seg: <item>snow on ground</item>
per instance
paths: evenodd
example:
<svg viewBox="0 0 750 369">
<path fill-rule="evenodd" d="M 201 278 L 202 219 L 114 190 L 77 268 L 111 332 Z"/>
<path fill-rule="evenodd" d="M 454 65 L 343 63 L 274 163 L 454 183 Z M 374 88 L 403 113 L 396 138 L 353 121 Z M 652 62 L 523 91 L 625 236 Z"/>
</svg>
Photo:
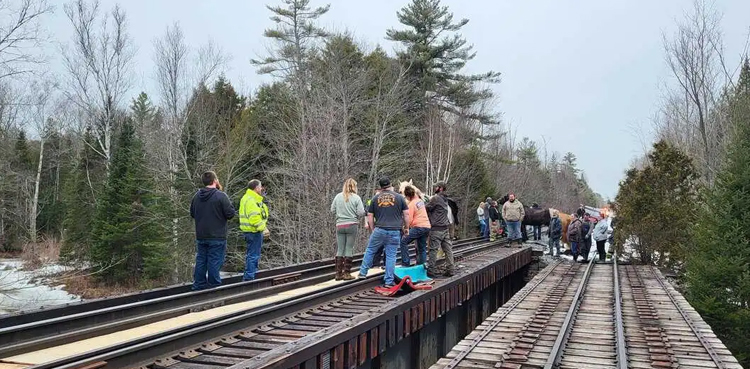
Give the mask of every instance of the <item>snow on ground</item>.
<svg viewBox="0 0 750 369">
<path fill-rule="evenodd" d="M 64 285 L 49 286 L 45 284 L 48 276 L 65 271 L 65 267 L 58 265 L 48 265 L 32 271 L 23 270 L 23 261 L 16 259 L 0 259 L 0 314 L 6 314 L 21 310 L 35 309 L 40 307 L 61 304 L 79 300 L 77 296 L 70 294 L 62 289 Z"/>
</svg>

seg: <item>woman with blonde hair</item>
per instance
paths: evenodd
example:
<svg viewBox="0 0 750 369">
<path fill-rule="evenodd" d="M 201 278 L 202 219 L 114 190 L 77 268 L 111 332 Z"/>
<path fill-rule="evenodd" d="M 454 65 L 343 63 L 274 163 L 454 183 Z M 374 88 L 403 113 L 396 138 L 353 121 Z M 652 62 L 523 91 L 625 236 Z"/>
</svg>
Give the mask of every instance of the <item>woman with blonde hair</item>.
<svg viewBox="0 0 750 369">
<path fill-rule="evenodd" d="M 349 178 L 344 183 L 342 191 L 335 196 L 331 205 L 331 212 L 335 214 L 336 218 L 337 251 L 335 259 L 336 265 L 336 280 L 350 280 L 356 278 L 351 275 L 352 258 L 353 248 L 356 242 L 359 220 L 366 214 L 364 208 L 363 202 L 357 193 L 357 183 L 353 178 Z"/>
</svg>

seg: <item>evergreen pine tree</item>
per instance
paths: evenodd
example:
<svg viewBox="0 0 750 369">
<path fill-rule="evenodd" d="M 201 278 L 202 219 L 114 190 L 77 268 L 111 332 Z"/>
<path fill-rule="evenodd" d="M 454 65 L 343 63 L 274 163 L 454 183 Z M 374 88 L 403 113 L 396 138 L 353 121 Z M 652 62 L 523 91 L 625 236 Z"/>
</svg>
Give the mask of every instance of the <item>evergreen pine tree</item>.
<svg viewBox="0 0 750 369">
<path fill-rule="evenodd" d="M 153 105 L 148 96 L 145 92 L 141 92 L 137 98 L 133 99 L 131 106 L 131 110 L 133 114 L 133 122 L 138 133 L 142 130 L 152 128 L 148 126 L 153 122 L 153 120 L 156 114 L 156 110 Z"/>
<path fill-rule="evenodd" d="M 404 65 L 408 66 L 412 76 L 418 87 L 415 91 L 417 100 L 420 105 L 431 104 L 450 111 L 457 112 L 492 96 L 491 90 L 485 88 L 477 88 L 476 82 L 498 82 L 500 74 L 492 71 L 475 75 L 467 75 L 461 73 L 466 64 L 475 57 L 476 53 L 472 51 L 472 46 L 457 32 L 468 23 L 468 18 L 454 22 L 453 15 L 446 6 L 441 5 L 439 0 L 414 0 L 397 13 L 398 20 L 406 29 L 389 29 L 386 35 L 389 40 L 401 43 L 406 48 L 398 54 Z M 487 116 L 473 116 L 487 123 L 491 118 Z"/>
<path fill-rule="evenodd" d="M 621 246 L 632 236 L 634 250 L 640 254 L 641 262 L 647 264 L 655 263 L 677 269 L 682 267 L 692 241 L 691 226 L 694 222 L 697 199 L 696 187 L 697 173 L 689 157 L 665 141 L 658 141 L 648 155 L 649 163 L 643 170 L 633 168 L 628 171 L 625 179 L 621 184 L 616 198 L 618 225 L 618 231 L 616 235 L 616 243 Z"/>
<path fill-rule="evenodd" d="M 150 191 L 153 187 L 145 170 L 145 163 L 142 145 L 136 136 L 132 122 L 125 122 L 118 137 L 117 148 L 110 167 L 110 173 L 105 191 L 97 205 L 92 237 L 91 258 L 92 263 L 101 269 L 100 277 L 111 282 L 137 282 L 142 276 L 151 279 L 161 277 L 165 269 L 168 256 L 163 232 L 158 226 L 154 218 L 157 199 Z"/>
<path fill-rule="evenodd" d="M 28 145 L 28 141 L 24 130 L 20 130 L 15 144 L 15 168 L 21 171 L 27 171 L 33 169 L 34 161 L 30 149 Z"/>
<path fill-rule="evenodd" d="M 718 174 L 713 187 L 704 193 L 705 204 L 695 226 L 696 237 L 694 250 L 687 265 L 687 297 L 691 304 L 709 324 L 743 366 L 750 367 L 750 211 L 750 126 L 750 116 L 739 111 L 732 117 L 736 132 L 728 150 L 724 165 Z M 746 60 L 742 70 L 734 102 L 750 103 L 750 64 Z"/>
<path fill-rule="evenodd" d="M 327 32 L 315 24 L 317 19 L 329 11 L 330 5 L 314 8 L 309 7 L 310 0 L 281 0 L 285 6 L 266 6 L 274 14 L 271 18 L 278 26 L 274 29 L 268 29 L 264 30 L 264 36 L 278 42 L 279 48 L 269 56 L 261 60 L 252 60 L 253 64 L 259 67 L 258 74 L 280 74 L 284 76 L 294 76 L 300 79 L 307 68 L 306 64 L 315 40 L 328 36 Z"/>
<path fill-rule="evenodd" d="M 86 131 L 83 139 L 84 145 L 72 169 L 71 174 L 64 183 L 63 196 L 63 202 L 66 213 L 63 223 L 63 244 L 60 255 L 64 261 L 71 262 L 88 259 L 91 243 L 91 224 L 92 214 L 96 214 L 96 204 L 102 188 L 106 171 L 106 166 L 101 156 L 94 152 L 90 145 L 86 144 L 93 142 L 94 138 L 90 131 Z"/>
</svg>

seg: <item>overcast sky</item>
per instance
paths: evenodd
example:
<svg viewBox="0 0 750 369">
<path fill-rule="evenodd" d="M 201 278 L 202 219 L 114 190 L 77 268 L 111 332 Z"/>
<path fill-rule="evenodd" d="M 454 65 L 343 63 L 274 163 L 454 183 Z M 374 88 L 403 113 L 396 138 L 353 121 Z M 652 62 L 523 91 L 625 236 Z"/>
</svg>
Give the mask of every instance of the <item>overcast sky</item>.
<svg viewBox="0 0 750 369">
<path fill-rule="evenodd" d="M 502 73 L 502 82 L 495 87 L 504 122 L 512 127 L 518 138 L 526 136 L 540 143 L 546 140 L 549 152 L 574 152 L 593 189 L 606 197 L 614 197 L 620 180 L 632 159 L 642 153 L 650 141 L 649 122 L 657 108 L 663 84 L 669 82 L 669 74 L 664 62 L 662 33 L 671 34 L 675 28 L 675 21 L 692 8 L 691 0 L 528 0 L 524 1 L 492 0 L 443 0 L 458 18 L 470 19 L 462 33 L 478 54 L 468 67 L 468 72 L 498 71 Z M 128 16 L 131 36 L 139 48 L 134 67 L 136 75 L 134 94 L 143 89 L 156 99 L 153 80 L 152 41 L 174 22 L 180 22 L 189 44 L 199 46 L 211 38 L 232 56 L 226 75 L 244 94 L 253 90 L 266 79 L 257 75 L 248 60 L 263 54 L 268 43 L 262 36 L 263 29 L 273 26 L 264 4 L 281 3 L 275 0 L 128 0 L 120 2 Z M 386 28 L 399 27 L 395 12 L 407 4 L 409 0 L 333 0 L 328 2 L 312 0 L 312 5 L 331 4 L 331 10 L 322 19 L 322 25 L 339 30 L 348 30 L 370 45 L 382 44 L 389 52 L 396 47 L 384 40 Z M 718 0 L 714 6 L 723 13 L 722 25 L 728 61 L 734 67 L 745 46 L 750 24 L 750 0 Z M 48 25 L 58 41 L 69 41 L 72 31 L 61 5 Z M 102 8 L 109 9 L 116 1 L 102 0 Z"/>
</svg>

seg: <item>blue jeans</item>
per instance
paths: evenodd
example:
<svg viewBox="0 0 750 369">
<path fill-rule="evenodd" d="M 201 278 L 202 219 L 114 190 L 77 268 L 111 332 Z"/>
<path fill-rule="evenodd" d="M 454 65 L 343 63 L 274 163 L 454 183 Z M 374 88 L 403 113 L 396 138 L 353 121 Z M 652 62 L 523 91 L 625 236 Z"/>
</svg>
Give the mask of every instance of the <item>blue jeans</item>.
<svg viewBox="0 0 750 369">
<path fill-rule="evenodd" d="M 491 220 L 487 219 L 484 219 L 485 224 L 484 229 L 482 233 L 482 237 L 486 240 L 489 240 L 490 238 L 490 228 L 487 223 Z"/>
<path fill-rule="evenodd" d="M 221 285 L 220 271 L 223 265 L 225 257 L 227 244 L 226 240 L 196 240 L 196 259 L 194 273 L 194 282 L 192 288 L 194 290 L 199 290 L 216 287 Z"/>
<path fill-rule="evenodd" d="M 520 226 L 521 228 L 521 222 L 519 221 L 506 221 L 506 225 L 508 233 L 508 239 L 511 240 L 518 240 L 522 238 L 521 231 Z"/>
<path fill-rule="evenodd" d="M 560 254 L 560 239 L 558 238 L 554 239 L 550 238 L 549 241 L 549 252 L 550 256 L 554 256 L 553 249 L 554 247 L 557 251 L 557 254 L 555 255 L 559 256 Z"/>
<path fill-rule="evenodd" d="M 541 226 L 533 226 L 534 234 L 534 240 L 541 240 Z"/>
<path fill-rule="evenodd" d="M 243 281 L 254 280 L 260 257 L 263 238 L 263 232 L 245 232 L 244 237 L 247 245 L 246 258 L 246 264 L 243 277 Z"/>
<path fill-rule="evenodd" d="M 483 238 L 484 236 L 486 231 L 488 227 L 487 228 L 487 223 L 484 219 L 480 219 L 482 220 L 479 220 L 480 230 L 480 234 Z"/>
<path fill-rule="evenodd" d="M 366 276 L 375 256 L 381 248 L 385 249 L 386 264 L 385 267 L 385 277 L 384 275 L 385 285 L 389 286 L 394 284 L 394 276 L 396 253 L 399 247 L 401 231 L 397 230 L 387 230 L 380 228 L 375 228 L 370 237 L 360 269 L 359 276 Z"/>
<path fill-rule="evenodd" d="M 412 241 L 416 240 L 417 249 L 416 258 L 417 264 L 424 264 L 427 257 L 427 239 L 431 228 L 424 228 L 416 227 L 410 229 L 408 234 L 403 237 L 400 242 L 401 258 L 401 262 L 403 266 L 410 266 L 411 261 L 410 259 L 408 246 Z"/>
</svg>

